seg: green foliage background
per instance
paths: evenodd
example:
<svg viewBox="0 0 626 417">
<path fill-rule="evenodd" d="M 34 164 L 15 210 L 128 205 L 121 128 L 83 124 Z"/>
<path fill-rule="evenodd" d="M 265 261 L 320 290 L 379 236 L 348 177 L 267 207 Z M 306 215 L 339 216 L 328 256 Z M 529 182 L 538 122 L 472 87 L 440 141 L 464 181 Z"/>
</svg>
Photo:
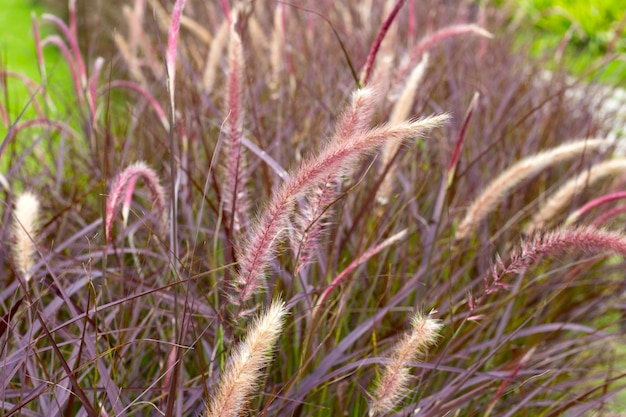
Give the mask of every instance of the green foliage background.
<svg viewBox="0 0 626 417">
<path fill-rule="evenodd" d="M 3 29 L 0 36 L 0 47 L 3 65 L 13 71 L 19 72 L 35 79 L 38 77 L 34 39 L 32 31 L 31 18 L 31 14 L 39 15 L 43 12 L 43 8 L 40 2 L 35 1 L 13 0 L 0 0 L 0 25 Z"/>
<path fill-rule="evenodd" d="M 540 56 L 555 50 L 566 36 L 571 36 L 566 51 L 566 65 L 574 74 L 584 74 L 596 62 L 610 53 L 620 54 L 617 59 L 603 67 L 598 76 L 601 81 L 623 86 L 626 82 L 626 10 L 621 0 L 595 0 L 591 1 L 575 0 L 518 0 L 518 18 L 523 22 L 521 28 L 530 27 L 530 31 L 519 31 L 520 40 L 530 42 L 536 55 Z"/>
<path fill-rule="evenodd" d="M 38 83 L 41 81 L 37 60 L 32 24 L 32 17 L 40 18 L 42 14 L 46 12 L 43 2 L 35 0 L 0 0 L 0 25 L 3 29 L 0 33 L 0 64 L 3 69 L 24 75 Z M 52 85 L 56 92 L 71 88 L 70 74 L 66 63 L 61 55 L 55 47 L 48 46 L 43 49 L 47 65 L 48 86 Z M 17 81 L 13 78 L 9 78 L 6 84 L 8 91 L 2 89 L 0 97 L 7 107 L 12 121 L 21 113 L 29 99 L 30 95 L 21 82 Z M 40 34 L 42 38 L 54 31 L 52 25 L 39 22 Z M 32 114 L 27 109 L 23 117 L 28 117 Z M 0 134 L 4 128 L 4 127 L 0 127 Z"/>
</svg>

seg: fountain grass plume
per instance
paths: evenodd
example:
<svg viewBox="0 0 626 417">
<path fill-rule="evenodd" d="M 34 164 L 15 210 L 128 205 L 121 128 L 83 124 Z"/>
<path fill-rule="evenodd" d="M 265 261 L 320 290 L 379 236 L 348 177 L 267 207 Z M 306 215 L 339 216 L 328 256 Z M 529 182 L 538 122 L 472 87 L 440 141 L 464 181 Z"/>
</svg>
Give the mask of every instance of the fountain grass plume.
<svg viewBox="0 0 626 417">
<path fill-rule="evenodd" d="M 532 236 L 523 240 L 519 248 L 515 250 L 506 264 L 498 257 L 490 275 L 485 281 L 485 291 L 483 296 L 494 293 L 508 286 L 502 282 L 504 277 L 509 274 L 520 274 L 524 273 L 541 258 L 560 256 L 571 254 L 596 254 L 610 252 L 626 257 L 626 236 L 621 233 L 587 226 L 583 227 L 559 229 L 547 232 L 537 232 Z M 475 306 L 480 302 L 480 298 L 477 302 L 473 302 Z"/>
<path fill-rule="evenodd" d="M 13 223 L 13 254 L 15 265 L 17 270 L 23 277 L 27 283 L 32 277 L 32 267 L 35 262 L 35 256 L 37 252 L 36 243 L 36 233 L 40 212 L 40 203 L 37 197 L 32 192 L 23 192 L 17 199 L 15 205 Z"/>
<path fill-rule="evenodd" d="M 371 125 L 373 117 L 376 111 L 376 105 L 379 100 L 379 91 L 374 87 L 365 87 L 354 91 L 351 98 L 351 103 L 347 110 L 343 112 L 337 124 L 335 135 L 338 141 L 342 141 L 349 140 L 352 135 L 359 132 L 363 132 L 369 129 Z"/>
<path fill-rule="evenodd" d="M 113 220 L 119 204 L 123 201 L 123 213 L 126 220 L 127 218 L 134 187 L 138 178 L 143 178 L 150 194 L 154 210 L 158 216 L 159 231 L 162 233 L 166 230 L 168 221 L 165 197 L 165 190 L 160 184 L 159 179 L 155 171 L 146 165 L 145 162 L 140 161 L 128 166 L 117 178 L 114 182 L 111 188 L 111 192 L 107 200 L 105 214 L 105 232 L 107 244 L 112 241 Z"/>
<path fill-rule="evenodd" d="M 238 235 L 246 226 L 249 208 L 248 198 L 245 188 L 245 161 L 242 142 L 244 121 L 243 88 L 245 70 L 244 53 L 241 40 L 235 28 L 237 13 L 233 11 L 233 21 L 230 32 L 228 60 L 229 66 L 226 88 L 227 119 L 225 123 L 224 148 L 225 156 L 225 184 L 223 192 L 224 208 L 225 212 L 229 214 L 231 229 Z"/>
<path fill-rule="evenodd" d="M 325 221 L 330 215 L 332 211 L 331 204 L 337 200 L 341 191 L 340 178 L 332 173 L 317 187 L 308 192 L 304 199 L 301 210 L 296 217 L 295 228 L 295 233 L 291 234 L 291 245 L 298 260 L 297 273 L 312 261 L 313 254 L 325 225 Z M 367 87 L 356 90 L 352 96 L 351 105 L 343 113 L 338 121 L 335 133 L 337 141 L 349 140 L 351 136 L 359 132 L 364 132 L 368 130 L 371 124 L 379 98 L 375 96 L 379 93 L 376 88 Z"/>
<path fill-rule="evenodd" d="M 402 80 L 411 70 L 422 56 L 427 51 L 439 43 L 451 37 L 462 35 L 468 35 L 472 34 L 489 39 L 493 38 L 493 35 L 485 29 L 475 24 L 459 24 L 442 28 L 428 36 L 418 43 L 410 52 L 407 58 L 400 67 L 396 75 L 396 80 Z"/>
<path fill-rule="evenodd" d="M 572 200 L 575 196 L 586 188 L 593 185 L 607 176 L 619 175 L 626 172 L 626 158 L 620 158 L 602 162 L 594 165 L 584 172 L 573 178 L 560 187 L 537 211 L 530 221 L 525 230 L 527 234 L 531 234 L 538 230 L 545 228 Z"/>
<path fill-rule="evenodd" d="M 365 132 L 357 132 L 348 140 L 334 140 L 317 155 L 305 161 L 295 173 L 274 193 L 251 233 L 241 252 L 240 268 L 235 284 L 237 295 L 231 300 L 238 305 L 245 302 L 263 287 L 265 280 L 265 272 L 285 231 L 290 216 L 293 212 L 296 198 L 326 182 L 330 175 L 337 179 L 353 169 L 362 157 L 373 152 L 389 141 L 401 141 L 418 136 L 428 130 L 441 125 L 448 119 L 448 115 L 444 114 L 418 120 L 408 121 L 392 125 L 384 125 Z"/>
<path fill-rule="evenodd" d="M 176 68 L 176 64 L 177 46 L 180 29 L 180 23 L 182 14 L 186 1 L 187 0 L 176 0 L 172 13 L 171 24 L 168 34 L 168 40 L 165 59 L 167 71 L 167 82 L 170 99 L 170 103 L 174 103 L 174 99 Z"/>
<path fill-rule="evenodd" d="M 294 224 L 294 233 L 290 234 L 291 246 L 297 260 L 296 274 L 300 273 L 303 269 L 313 261 L 315 251 L 323 231 L 327 224 L 327 220 L 333 210 L 331 206 L 337 200 L 339 192 L 339 186 L 338 181 L 331 180 L 311 191 L 303 200 L 300 211 L 296 214 Z"/>
<path fill-rule="evenodd" d="M 251 326 L 243 340 L 233 353 L 222 374 L 216 391 L 207 408 L 205 417 L 236 417 L 241 415 L 249 398 L 258 386 L 262 369 L 268 363 L 275 344 L 282 331 L 286 311 L 285 304 L 280 300 L 276 300 L 271 305 Z"/>
<path fill-rule="evenodd" d="M 230 26 L 226 20 L 224 20 L 216 33 L 210 43 L 209 49 L 204 67 L 202 81 L 202 86 L 205 91 L 211 91 L 214 87 L 217 74 L 217 70 L 223 50 L 229 38 L 228 36 L 230 32 Z"/>
<path fill-rule="evenodd" d="M 394 105 L 389 120 L 390 123 L 395 123 L 408 118 L 412 107 L 420 84 L 425 74 L 428 64 L 429 57 L 426 53 L 420 62 L 413 70 L 407 80 L 401 93 L 399 98 Z M 380 172 L 387 174 L 381 184 L 376 196 L 377 202 L 382 205 L 386 205 L 393 190 L 393 179 L 395 176 L 395 168 L 391 166 L 387 172 L 387 167 L 392 161 L 399 148 L 400 143 L 389 143 L 384 146 L 381 153 Z"/>
<path fill-rule="evenodd" d="M 313 251 L 320 237 L 325 218 L 329 215 L 329 205 L 338 198 L 339 177 L 332 172 L 327 175 L 326 180 L 320 181 L 318 186 L 313 188 L 304 196 L 303 207 L 296 219 L 294 233 L 290 234 L 291 240 L 291 245 L 298 260 L 297 273 L 310 262 Z M 363 132 L 369 129 L 379 98 L 377 89 L 373 87 L 365 87 L 354 91 L 351 98 L 351 102 L 347 109 L 342 113 L 337 123 L 334 136 L 337 142 L 349 140 L 354 134 Z"/>
<path fill-rule="evenodd" d="M 412 328 L 394 347 L 389 361 L 376 383 L 369 406 L 369 417 L 389 413 L 406 394 L 410 375 L 410 362 L 414 361 L 423 353 L 425 349 L 435 344 L 442 326 L 440 322 L 418 312 L 412 319 Z"/>
<path fill-rule="evenodd" d="M 555 148 L 539 153 L 523 159 L 506 170 L 492 181 L 468 208 L 465 216 L 458 226 L 455 237 L 457 241 L 467 238 L 478 226 L 515 187 L 535 175 L 556 164 L 578 156 L 587 151 L 591 151 L 609 146 L 610 142 L 604 139 L 585 139 L 565 144 Z"/>
</svg>

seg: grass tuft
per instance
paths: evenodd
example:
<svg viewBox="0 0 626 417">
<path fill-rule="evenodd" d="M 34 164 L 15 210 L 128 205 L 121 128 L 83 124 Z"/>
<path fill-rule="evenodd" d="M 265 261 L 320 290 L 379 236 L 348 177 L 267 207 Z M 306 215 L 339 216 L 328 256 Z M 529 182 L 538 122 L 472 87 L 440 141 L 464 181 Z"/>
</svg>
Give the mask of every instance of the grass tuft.
<svg viewBox="0 0 626 417">
<path fill-rule="evenodd" d="M 610 90 L 571 76 L 562 68 L 545 77 L 545 62 L 530 59 L 508 36 L 515 23 L 509 9 L 468 3 L 388 1 L 294 3 L 137 0 L 122 8 L 103 0 L 88 3 L 59 1 L 58 12 L 34 18 L 37 80 L 8 68 L 0 68 L 1 171 L 0 240 L 0 334 L 0 414 L 37 416 L 233 416 L 250 415 L 303 417 L 385 415 L 453 416 L 606 415 L 623 410 L 623 349 L 625 221 L 623 160 L 618 157 L 617 118 L 603 104 Z M 437 308 L 437 319 L 417 313 L 407 332 L 407 314 Z M 10 82 L 27 92 L 29 101 L 13 97 Z M 63 60 L 61 72 L 47 56 L 54 50 Z M 44 21 L 55 32 L 41 39 L 39 28 Z M 545 207 L 557 207 L 545 220 L 536 220 Z"/>
</svg>

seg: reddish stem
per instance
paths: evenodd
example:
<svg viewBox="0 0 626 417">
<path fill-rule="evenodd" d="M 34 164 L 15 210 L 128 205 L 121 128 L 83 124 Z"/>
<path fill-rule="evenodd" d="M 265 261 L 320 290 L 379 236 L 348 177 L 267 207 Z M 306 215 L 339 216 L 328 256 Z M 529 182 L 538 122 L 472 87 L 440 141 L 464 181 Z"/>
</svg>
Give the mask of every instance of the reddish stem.
<svg viewBox="0 0 626 417">
<path fill-rule="evenodd" d="M 617 200 L 626 198 L 626 191 L 621 191 L 608 194 L 595 199 L 589 202 L 575 212 L 570 216 L 571 221 L 575 221 L 594 208 L 606 203 Z"/>
<path fill-rule="evenodd" d="M 371 48 L 366 61 L 363 72 L 363 77 L 361 81 L 361 86 L 366 86 L 370 78 L 374 63 L 382 42 L 399 11 L 402 6 L 407 0 L 398 0 L 389 15 L 383 23 Z"/>
</svg>

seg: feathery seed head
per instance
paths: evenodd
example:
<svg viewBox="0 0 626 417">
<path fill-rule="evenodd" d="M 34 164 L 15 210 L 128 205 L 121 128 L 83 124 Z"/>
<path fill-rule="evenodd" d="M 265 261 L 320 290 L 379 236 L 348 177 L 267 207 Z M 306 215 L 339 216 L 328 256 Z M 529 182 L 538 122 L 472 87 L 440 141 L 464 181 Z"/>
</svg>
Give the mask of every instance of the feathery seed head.
<svg viewBox="0 0 626 417">
<path fill-rule="evenodd" d="M 602 162 L 595 165 L 571 179 L 558 189 L 539 209 L 533 217 L 526 228 L 526 233 L 531 234 L 547 226 L 575 196 L 586 188 L 609 176 L 623 174 L 626 170 L 626 158 L 619 158 Z"/>
<path fill-rule="evenodd" d="M 250 206 L 245 188 L 246 183 L 245 166 L 245 156 L 242 143 L 244 120 L 243 90 L 244 78 L 244 68 L 245 64 L 241 39 L 235 28 L 236 27 L 236 8 L 233 12 L 233 23 L 231 27 L 229 45 L 229 66 L 226 87 L 226 94 L 227 118 L 225 123 L 224 146 L 225 157 L 224 162 L 224 174 L 223 205 L 225 212 L 229 214 L 233 230 L 238 235 L 246 226 Z"/>
<path fill-rule="evenodd" d="M 620 233 L 587 226 L 585 227 L 563 228 L 544 233 L 538 231 L 532 236 L 523 240 L 520 246 L 514 252 L 506 265 L 498 256 L 489 276 L 485 278 L 485 293 L 477 300 L 472 302 L 477 305 L 481 302 L 483 297 L 496 292 L 500 289 L 507 286 L 502 282 L 504 277 L 509 274 L 517 274 L 524 273 L 542 257 L 553 257 L 571 253 L 594 254 L 609 252 L 626 257 L 626 236 Z"/>
<path fill-rule="evenodd" d="M 365 132 L 355 132 L 348 141 L 338 137 L 317 155 L 304 162 L 299 169 L 285 182 L 280 190 L 274 194 L 255 227 L 241 253 L 240 270 L 236 280 L 239 298 L 238 305 L 246 301 L 263 286 L 267 266 L 282 238 L 289 216 L 293 213 L 295 199 L 335 178 L 339 178 L 351 170 L 362 157 L 379 149 L 386 141 L 402 141 L 421 135 L 426 131 L 441 125 L 450 117 L 446 113 L 418 120 L 407 121 L 393 125 L 384 125 Z"/>
<path fill-rule="evenodd" d="M 269 362 L 271 353 L 283 327 L 286 310 L 285 303 L 277 299 L 252 325 L 248 331 L 246 337 L 234 351 L 221 377 L 217 390 L 206 411 L 206 417 L 236 417 L 240 416 L 249 398 L 258 384 L 262 369 Z"/>
<path fill-rule="evenodd" d="M 518 185 L 533 176 L 556 164 L 581 155 L 583 153 L 605 148 L 611 143 L 605 139 L 584 139 L 562 145 L 558 147 L 525 158 L 516 163 L 493 180 L 470 206 L 464 218 L 459 225 L 456 232 L 455 239 L 462 240 L 468 237 L 476 228 L 496 207 Z"/>
<path fill-rule="evenodd" d="M 140 161 L 127 167 L 117 178 L 111 188 L 111 192 L 107 200 L 105 214 L 105 231 L 107 243 L 112 240 L 112 236 L 113 220 L 119 204 L 123 201 L 123 214 L 126 220 L 128 215 L 131 199 L 136 182 L 138 178 L 143 178 L 150 193 L 154 209 L 159 216 L 159 222 L 160 232 L 163 233 L 167 226 L 167 211 L 165 201 L 165 193 L 164 189 L 160 184 L 159 179 L 155 171 L 147 166 L 145 163 Z"/>
<path fill-rule="evenodd" d="M 174 103 L 174 92 L 176 69 L 176 64 L 177 46 L 180 27 L 181 16 L 185 5 L 186 0 L 176 0 L 172 14 L 171 25 L 168 34 L 168 41 L 166 53 L 166 63 L 168 74 L 168 87 L 171 103 Z"/>
<path fill-rule="evenodd" d="M 413 361 L 437 340 L 442 325 L 439 321 L 428 316 L 417 313 L 411 321 L 412 328 L 394 347 L 390 360 L 377 382 L 370 404 L 369 416 L 373 416 L 390 412 L 405 395 L 409 378 L 409 363 Z"/>
<path fill-rule="evenodd" d="M 40 207 L 40 203 L 37 197 L 31 192 L 24 192 L 18 198 L 15 204 L 13 230 L 14 237 L 13 248 L 14 258 L 17 270 L 23 275 L 25 281 L 29 281 L 32 277 L 32 273 L 31 268 L 34 263 L 35 255 L 37 251 L 35 243 Z"/>
<path fill-rule="evenodd" d="M 342 116 L 337 125 L 336 134 L 338 140 L 344 140 L 357 132 L 362 132 L 369 128 L 371 121 L 376 110 L 376 105 L 378 101 L 378 89 L 371 87 L 364 87 L 354 91 L 352 95 L 351 104 Z"/>
</svg>

